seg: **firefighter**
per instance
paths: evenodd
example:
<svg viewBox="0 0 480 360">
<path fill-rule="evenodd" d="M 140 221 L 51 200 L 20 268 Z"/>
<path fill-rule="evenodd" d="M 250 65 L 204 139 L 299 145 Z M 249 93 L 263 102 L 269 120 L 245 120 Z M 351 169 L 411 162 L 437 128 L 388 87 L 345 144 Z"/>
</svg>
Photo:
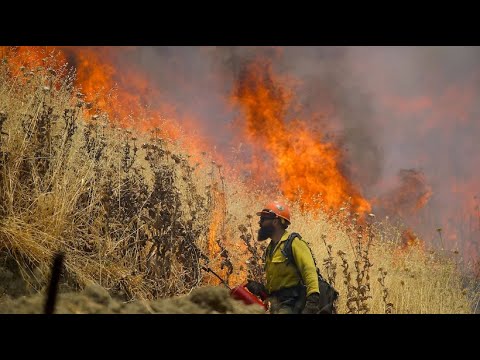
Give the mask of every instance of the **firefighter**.
<svg viewBox="0 0 480 360">
<path fill-rule="evenodd" d="M 287 229 L 290 224 L 290 211 L 287 205 L 278 201 L 273 201 L 267 205 L 256 215 L 260 217 L 259 224 L 258 241 L 264 241 L 270 238 L 270 242 L 266 249 L 264 266 L 266 281 L 266 285 L 249 279 L 245 287 L 251 292 L 264 300 L 268 298 L 271 313 L 318 313 L 320 300 L 318 280 L 314 260 L 306 242 L 297 238 L 292 244 L 293 254 L 297 268 L 288 264 L 287 259 L 282 251 L 289 234 Z"/>
</svg>

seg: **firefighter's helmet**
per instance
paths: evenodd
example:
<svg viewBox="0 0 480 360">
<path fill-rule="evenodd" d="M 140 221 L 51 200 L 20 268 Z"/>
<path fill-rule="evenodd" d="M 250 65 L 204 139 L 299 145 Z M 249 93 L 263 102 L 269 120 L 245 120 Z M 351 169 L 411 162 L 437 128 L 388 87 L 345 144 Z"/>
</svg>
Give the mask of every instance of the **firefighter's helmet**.
<svg viewBox="0 0 480 360">
<path fill-rule="evenodd" d="M 262 210 L 263 211 L 257 212 L 258 217 L 259 216 L 263 216 L 267 217 L 269 216 L 278 217 L 284 219 L 290 224 L 290 210 L 288 206 L 284 203 L 279 201 L 273 201 L 266 205 Z"/>
</svg>

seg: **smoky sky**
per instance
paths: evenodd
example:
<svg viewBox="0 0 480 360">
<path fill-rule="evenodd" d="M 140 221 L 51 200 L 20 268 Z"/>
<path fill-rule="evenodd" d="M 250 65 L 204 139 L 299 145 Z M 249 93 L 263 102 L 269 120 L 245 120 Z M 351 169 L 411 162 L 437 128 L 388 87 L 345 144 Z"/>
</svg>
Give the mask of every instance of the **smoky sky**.
<svg viewBox="0 0 480 360">
<path fill-rule="evenodd" d="M 423 215 L 415 214 L 419 233 L 430 233 L 432 227 L 457 221 L 470 229 L 462 235 L 471 241 L 478 240 L 480 230 L 464 223 L 470 221 L 457 218 L 462 211 L 473 213 L 474 195 L 480 195 L 479 167 L 480 161 L 480 98 L 480 48 L 475 47 L 219 47 L 140 47 L 118 62 L 132 63 L 144 72 L 152 83 L 160 89 L 161 97 L 152 101 L 166 101 L 175 105 L 172 116 L 196 118 L 197 130 L 211 144 L 228 156 L 230 149 L 238 146 L 238 128 L 232 125 L 235 119 L 242 119 L 242 112 L 229 101 L 238 77 L 245 65 L 259 58 L 270 59 L 274 73 L 296 79 L 293 90 L 296 106 L 293 116 L 320 130 L 324 137 L 318 141 L 334 141 L 342 151 L 341 170 L 367 199 L 389 198 L 388 193 L 403 187 L 401 173 L 411 170 L 420 174 L 433 192 L 424 210 L 428 212 L 428 221 L 421 221 Z"/>
</svg>

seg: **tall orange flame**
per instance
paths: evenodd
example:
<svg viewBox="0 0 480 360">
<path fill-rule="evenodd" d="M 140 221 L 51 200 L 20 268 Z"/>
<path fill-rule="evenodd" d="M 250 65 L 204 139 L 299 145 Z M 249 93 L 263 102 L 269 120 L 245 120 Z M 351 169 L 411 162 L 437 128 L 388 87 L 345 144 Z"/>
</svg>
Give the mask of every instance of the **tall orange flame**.
<svg viewBox="0 0 480 360">
<path fill-rule="evenodd" d="M 322 141 L 322 135 L 320 131 L 307 126 L 306 122 L 299 119 L 286 120 L 293 107 L 293 93 L 287 86 L 287 80 L 275 76 L 270 63 L 263 61 L 255 61 L 246 66 L 237 83 L 233 97 L 233 101 L 241 106 L 245 113 L 246 120 L 245 133 L 254 148 L 253 168 L 273 185 L 278 185 L 286 198 L 296 200 L 301 192 L 303 205 L 317 208 L 322 206 L 338 208 L 349 202 L 356 211 L 365 212 L 370 210 L 370 205 L 340 171 L 341 154 L 334 144 Z M 322 205 L 315 200 L 321 195 Z"/>
</svg>

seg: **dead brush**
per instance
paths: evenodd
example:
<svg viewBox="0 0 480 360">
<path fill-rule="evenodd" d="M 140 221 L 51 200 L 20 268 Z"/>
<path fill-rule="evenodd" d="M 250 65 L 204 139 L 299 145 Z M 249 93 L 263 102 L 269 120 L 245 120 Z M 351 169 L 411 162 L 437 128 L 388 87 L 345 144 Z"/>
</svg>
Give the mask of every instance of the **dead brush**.
<svg viewBox="0 0 480 360">
<path fill-rule="evenodd" d="M 326 268 L 327 278 L 329 283 L 335 288 L 336 274 L 337 265 L 334 261 L 334 259 L 332 253 L 332 245 L 328 244 L 328 246 L 326 242 L 327 235 L 323 234 L 322 233 L 321 237 L 327 251 L 328 257 L 323 260 L 324 267 Z"/>
<path fill-rule="evenodd" d="M 210 250 L 210 256 L 220 256 L 220 269 L 226 269 L 225 277 L 227 282 L 228 282 L 230 276 L 233 274 L 234 268 L 229 252 L 226 247 L 227 238 L 226 223 L 228 221 L 227 204 L 227 193 L 223 175 L 221 170 L 222 166 L 214 161 L 210 161 L 211 169 L 209 173 L 211 181 L 207 195 L 207 203 L 213 210 L 211 223 L 210 221 L 209 237 L 212 236 L 216 244 L 217 251 Z M 214 253 L 218 251 L 218 255 Z"/>
<path fill-rule="evenodd" d="M 261 281 L 265 246 L 255 241 L 253 218 L 245 215 L 262 197 L 262 192 L 225 181 L 226 170 L 204 158 L 192 166 L 188 155 L 165 135 L 160 125 L 147 136 L 126 131 L 111 114 L 103 113 L 97 105 L 112 102 L 115 95 L 87 94 L 75 86 L 75 71 L 65 64 L 52 65 L 50 58 L 38 64 L 26 59 L 18 60 L 14 52 L 0 64 L 0 232 L 0 251 L 14 258 L 34 291 L 41 291 L 49 271 L 46 265 L 57 251 L 65 252 L 65 283 L 77 290 L 92 282 L 98 283 L 114 294 L 121 294 L 126 301 L 184 294 L 209 282 L 200 269 L 206 263 L 233 276 L 246 265 L 249 277 Z M 345 287 L 340 300 L 348 313 L 383 312 L 468 312 L 469 306 L 457 281 L 458 276 L 444 259 L 433 262 L 426 256 L 414 252 L 396 255 L 398 232 L 396 226 L 372 227 L 350 211 L 347 203 L 342 210 L 325 214 L 332 224 L 322 218 L 311 221 L 301 213 L 294 223 L 304 227 L 305 239 L 323 239 L 328 254 L 324 262 L 330 282 L 335 283 L 337 270 L 332 254 L 332 248 L 320 234 L 334 235 L 336 253 L 341 259 L 340 268 Z M 372 262 L 383 269 L 378 283 L 370 281 Z M 217 223 L 213 222 L 213 214 L 218 214 Z M 478 287 L 472 292 L 478 295 Z"/>
<path fill-rule="evenodd" d="M 4 123 L 7 119 L 7 113 L 4 111 L 0 111 L 0 134 L 3 135 L 8 135 L 8 133 L 3 132 L 3 125 Z M 0 146 L 1 144 L 1 136 L 0 138 Z"/>
<path fill-rule="evenodd" d="M 122 164 L 122 170 L 127 174 L 132 167 L 135 161 L 137 154 L 138 148 L 136 145 L 136 138 L 134 137 L 130 139 L 133 141 L 133 149 L 131 146 L 129 142 L 130 138 L 129 140 L 128 135 L 125 140 L 123 151 Z"/>
<path fill-rule="evenodd" d="M 387 274 L 387 271 L 382 268 L 379 268 L 379 271 L 380 277 L 377 279 L 380 284 L 382 288 L 382 299 L 384 304 L 385 314 L 391 314 L 394 308 L 394 307 L 393 303 L 389 302 L 388 301 L 388 297 L 389 293 L 387 288 L 385 285 L 385 278 Z"/>
<path fill-rule="evenodd" d="M 343 268 L 344 284 L 347 290 L 346 305 L 349 313 L 361 313 L 365 314 L 370 312 L 371 307 L 369 303 L 372 298 L 371 292 L 370 269 L 373 265 L 370 260 L 370 248 L 374 241 L 374 233 L 371 222 L 363 225 L 357 223 L 358 214 L 354 214 L 352 218 L 352 225 L 349 227 L 351 230 L 349 238 L 349 243 L 353 251 L 353 275 L 347 260 L 346 253 L 340 250 L 336 253 L 342 259 L 341 267 Z M 351 240 L 353 236 L 356 240 Z"/>
<path fill-rule="evenodd" d="M 245 243 L 247 250 L 247 254 L 248 258 L 246 261 L 247 274 L 247 278 L 260 282 L 263 282 L 264 272 L 263 268 L 265 260 L 264 256 L 266 248 L 265 244 L 259 244 L 254 242 L 254 235 L 251 215 L 247 215 L 247 225 L 242 224 L 237 227 L 240 232 L 240 239 Z"/>
<path fill-rule="evenodd" d="M 2 141 L 3 135 L 9 135 L 3 131 L 3 125 L 7 118 L 7 113 L 4 111 L 0 111 L 0 220 L 5 214 L 6 210 L 4 206 L 5 200 L 5 186 L 3 183 L 5 177 L 4 172 L 6 164 L 8 160 L 8 152 L 1 151 L 2 147 Z"/>
<path fill-rule="evenodd" d="M 348 310 L 348 313 L 352 313 L 354 314 L 358 312 L 358 306 L 356 306 L 359 302 L 357 298 L 357 292 L 352 282 L 352 278 L 351 273 L 349 270 L 349 266 L 348 261 L 345 256 L 347 254 L 340 250 L 336 254 L 341 258 L 342 262 L 340 266 L 344 269 L 342 271 L 344 278 L 343 282 L 347 290 L 346 299 L 346 306 Z"/>
<path fill-rule="evenodd" d="M 105 148 L 107 145 L 105 137 L 105 131 L 104 131 L 106 124 L 104 123 L 99 123 L 99 121 L 93 121 L 87 123 L 84 130 L 84 143 L 83 148 L 84 150 L 92 160 L 95 160 L 95 164 L 98 166 L 99 161 Z"/>
<path fill-rule="evenodd" d="M 12 113 L 12 119 L 2 115 L 2 130 L 8 137 L 8 142 L 0 140 L 2 158 L 0 180 L 2 201 L 0 247 L 15 254 L 19 265 L 33 269 L 39 267 L 60 247 L 66 254 L 66 277 L 73 286 L 81 286 L 93 280 L 111 291 L 124 294 L 127 299 L 161 297 L 188 292 L 201 282 L 200 263 L 207 260 L 203 254 L 211 210 L 196 184 L 193 169 L 185 162 L 186 157 L 167 148 L 166 143 L 157 137 L 140 149 L 136 146 L 138 136 L 107 124 L 107 115 L 97 112 L 97 118 L 84 122 L 83 111 L 87 105 L 73 85 L 74 77 L 63 68 L 26 69 L 14 79 L 5 69 L 3 65 L 0 92 L 6 96 L 5 114 Z M 13 229 L 9 224 L 27 224 Z M 146 160 L 139 163 L 141 150 Z M 50 239 L 41 243 L 32 239 Z M 224 262 L 228 266 L 228 255 Z"/>
<path fill-rule="evenodd" d="M 183 156 L 172 153 L 164 148 L 164 144 L 161 142 L 154 146 L 144 146 L 149 149 L 146 159 L 150 164 L 154 174 L 154 180 L 153 191 L 144 205 L 144 220 L 149 218 L 153 227 L 152 236 L 153 243 L 147 256 L 147 273 L 152 271 L 152 260 L 155 259 L 155 269 L 163 268 L 162 277 L 180 276 L 181 280 L 176 282 L 183 285 L 182 291 L 198 285 L 201 279 L 200 269 L 203 262 L 208 261 L 204 245 L 200 244 L 207 234 L 211 210 L 206 198 L 198 193 L 193 180 L 193 169 Z M 180 272 L 170 271 L 179 266 L 185 270 Z M 189 191 L 179 191 L 186 186 Z M 161 163 L 160 158 L 164 158 L 165 162 Z M 166 161 L 169 165 L 165 165 Z M 167 254 L 166 258 L 163 254 Z"/>
</svg>

